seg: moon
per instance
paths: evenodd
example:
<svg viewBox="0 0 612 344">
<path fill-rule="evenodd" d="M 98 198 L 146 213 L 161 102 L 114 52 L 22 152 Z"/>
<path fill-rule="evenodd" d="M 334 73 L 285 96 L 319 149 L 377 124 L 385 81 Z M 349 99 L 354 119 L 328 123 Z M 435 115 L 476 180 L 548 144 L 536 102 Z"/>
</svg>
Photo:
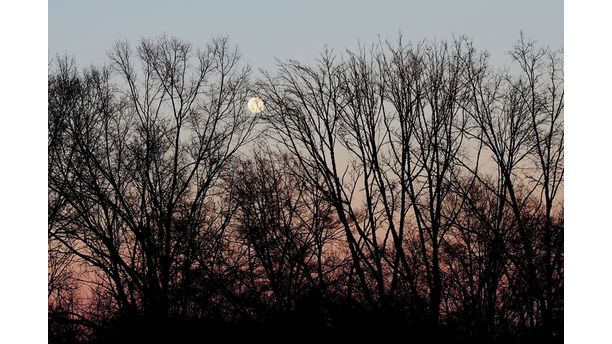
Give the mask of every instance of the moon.
<svg viewBox="0 0 612 344">
<path fill-rule="evenodd" d="M 257 114 L 262 112 L 265 108 L 265 106 L 263 100 L 259 97 L 251 97 L 248 102 L 247 104 L 248 110 L 252 113 Z"/>
</svg>

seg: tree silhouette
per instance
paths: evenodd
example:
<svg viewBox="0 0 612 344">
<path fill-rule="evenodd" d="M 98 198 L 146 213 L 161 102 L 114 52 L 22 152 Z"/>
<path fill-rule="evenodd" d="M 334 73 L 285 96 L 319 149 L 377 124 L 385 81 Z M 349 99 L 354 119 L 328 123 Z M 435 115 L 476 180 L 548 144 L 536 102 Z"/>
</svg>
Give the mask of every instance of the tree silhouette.
<svg viewBox="0 0 612 344">
<path fill-rule="evenodd" d="M 49 321 L 51 342 L 80 342 L 187 341 L 193 337 L 234 342 L 256 339 L 271 342 L 370 342 L 374 341 L 417 342 L 473 341 L 488 342 L 562 341 L 563 335 L 563 91 L 562 54 L 521 38 L 509 53 L 515 69 L 499 70 L 466 38 L 437 42 L 382 41 L 340 55 L 327 48 L 311 66 L 294 60 L 278 61 L 276 71 L 264 71 L 259 80 L 251 80 L 251 71 L 225 37 L 212 40 L 203 51 L 195 50 L 186 41 L 165 37 L 141 41 L 134 50 L 127 42 L 116 43 L 109 53 L 109 65 L 78 70 L 74 61 L 58 57 L 49 71 Z M 245 104 L 254 96 L 264 99 L 265 111 L 251 114 Z"/>
</svg>

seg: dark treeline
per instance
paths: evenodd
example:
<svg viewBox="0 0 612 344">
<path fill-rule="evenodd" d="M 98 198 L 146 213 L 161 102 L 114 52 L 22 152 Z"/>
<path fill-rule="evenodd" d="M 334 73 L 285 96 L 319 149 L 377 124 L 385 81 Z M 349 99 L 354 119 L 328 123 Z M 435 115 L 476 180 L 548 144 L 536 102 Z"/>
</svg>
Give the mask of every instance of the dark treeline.
<svg viewBox="0 0 612 344">
<path fill-rule="evenodd" d="M 162 37 L 133 46 L 121 41 L 110 50 L 108 65 L 80 70 L 71 59 L 59 58 L 50 64 L 48 96 L 49 212 L 49 339 L 55 343 L 243 341 L 348 343 L 363 342 L 500 342 L 563 341 L 563 54 L 521 38 L 509 52 L 514 63 L 507 71 L 491 65 L 487 53 L 474 48 L 469 40 L 409 43 L 396 40 L 338 54 L 326 49 L 314 64 L 280 60 L 275 71 L 256 77 L 226 39 L 214 39 L 201 51 L 178 39 Z M 246 104 L 251 97 L 261 97 L 266 107 L 261 113 L 249 113 Z"/>
</svg>

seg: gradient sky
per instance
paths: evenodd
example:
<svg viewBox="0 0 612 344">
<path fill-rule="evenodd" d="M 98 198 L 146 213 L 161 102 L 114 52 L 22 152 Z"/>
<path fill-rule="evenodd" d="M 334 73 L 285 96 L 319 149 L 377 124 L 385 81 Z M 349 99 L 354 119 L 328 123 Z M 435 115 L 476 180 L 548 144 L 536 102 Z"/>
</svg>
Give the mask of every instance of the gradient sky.
<svg viewBox="0 0 612 344">
<path fill-rule="evenodd" d="M 274 58 L 294 58 L 305 62 L 318 55 L 325 44 L 336 50 L 356 47 L 358 42 L 371 43 L 377 39 L 377 35 L 387 39 L 395 39 L 401 30 L 406 39 L 416 41 L 426 38 L 451 38 L 453 34 L 465 34 L 473 39 L 477 47 L 489 50 L 495 63 L 508 65 L 509 59 L 505 52 L 510 49 L 523 30 L 527 37 L 554 48 L 563 48 L 563 0 L 516 1 L 468 0 L 361 1 L 357 0 L 247 1 L 216 0 L 204 1 L 113 0 L 109 1 L 64 0 L 49 0 L 49 57 L 66 53 L 75 57 L 80 65 L 106 62 L 106 53 L 114 41 L 126 39 L 134 43 L 144 37 L 151 38 L 163 33 L 190 41 L 197 47 L 203 47 L 210 38 L 217 35 L 227 35 L 232 43 L 237 44 L 248 62 L 257 68 L 271 68 L 274 64 Z"/>
</svg>

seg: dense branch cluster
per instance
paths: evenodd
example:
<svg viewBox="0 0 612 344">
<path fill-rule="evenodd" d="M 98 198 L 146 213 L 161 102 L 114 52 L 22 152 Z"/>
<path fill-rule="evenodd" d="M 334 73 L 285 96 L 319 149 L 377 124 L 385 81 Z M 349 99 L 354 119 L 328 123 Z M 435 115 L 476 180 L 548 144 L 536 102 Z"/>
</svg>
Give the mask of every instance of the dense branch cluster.
<svg viewBox="0 0 612 344">
<path fill-rule="evenodd" d="M 340 55 L 326 49 L 312 66 L 291 60 L 279 62 L 276 72 L 265 72 L 256 80 L 226 39 L 215 39 L 201 52 L 176 38 L 144 39 L 134 50 L 128 43 L 117 43 L 109 54 L 109 65 L 80 71 L 66 58 L 54 63 L 49 74 L 49 337 L 55 341 L 112 341 L 149 338 L 223 335 L 226 340 L 251 337 L 288 341 L 428 341 L 445 339 L 519 342 L 531 339 L 563 339 L 563 55 L 521 38 L 509 53 L 515 63 L 509 70 L 494 70 L 487 53 L 476 50 L 464 37 L 448 42 L 382 42 Z M 246 103 L 254 95 L 264 100 L 266 110 L 259 114 L 248 113 Z"/>
</svg>

